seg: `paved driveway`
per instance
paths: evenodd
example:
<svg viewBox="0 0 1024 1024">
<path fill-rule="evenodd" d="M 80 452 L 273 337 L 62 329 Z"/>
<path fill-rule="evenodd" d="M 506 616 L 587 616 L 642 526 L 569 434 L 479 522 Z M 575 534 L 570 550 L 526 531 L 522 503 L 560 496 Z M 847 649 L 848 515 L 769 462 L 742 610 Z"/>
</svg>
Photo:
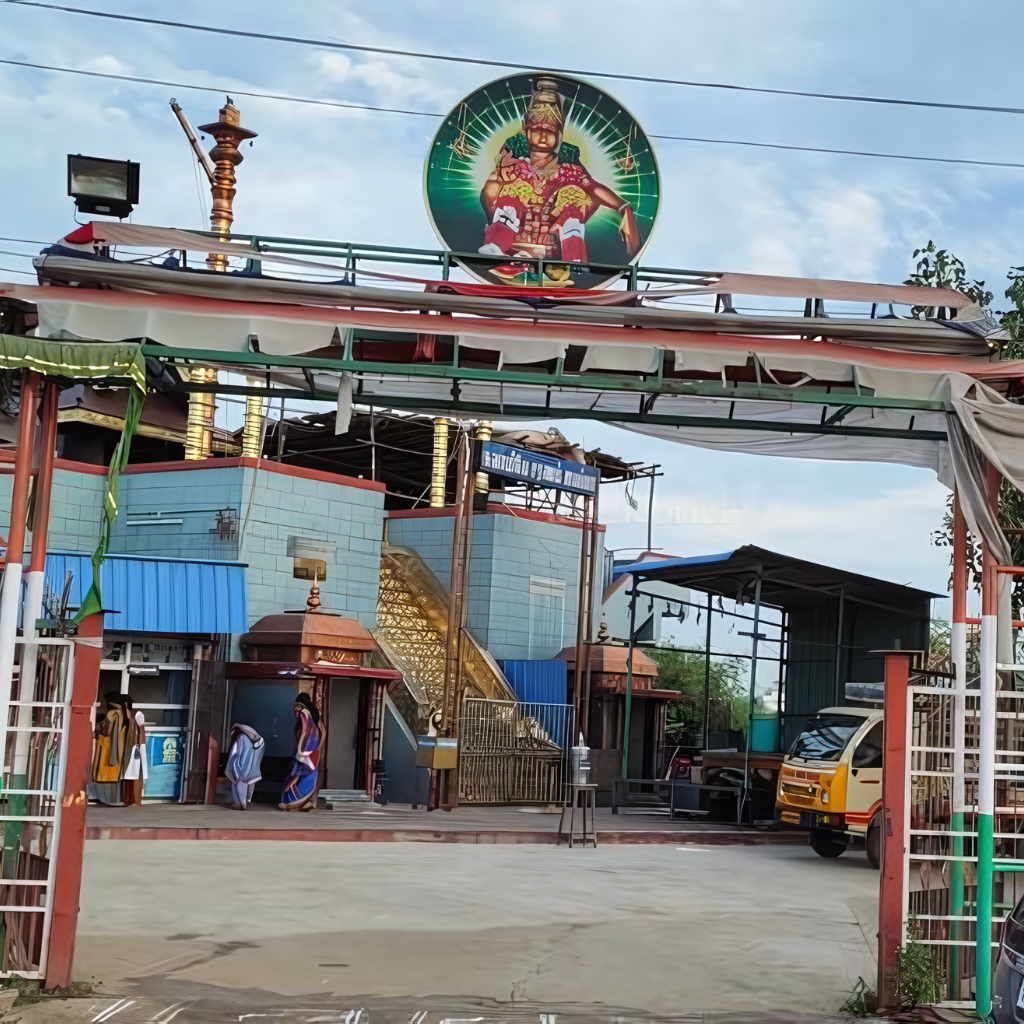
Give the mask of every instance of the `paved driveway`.
<svg viewBox="0 0 1024 1024">
<path fill-rule="evenodd" d="M 405 1022 L 417 1005 L 444 1013 L 443 1007 L 489 1006 L 513 1003 L 558 1013 L 590 1005 L 605 1022 L 612 1008 L 676 1015 L 703 1011 L 823 1014 L 836 1011 L 859 975 L 874 983 L 874 960 L 865 935 L 873 935 L 878 878 L 861 853 L 827 861 L 800 847 L 608 846 L 589 851 L 545 846 L 108 841 L 88 843 L 75 975 L 111 995 L 107 1001 L 82 1003 L 74 1019 L 90 1019 L 121 996 L 138 1000 L 109 1019 L 122 1024 L 199 996 L 225 999 L 225 1019 L 238 1020 L 242 1013 L 294 1013 L 310 999 L 333 1013 L 370 1004 L 402 1007 Z M 188 1024 L 193 1012 L 185 1008 L 175 1024 Z"/>
</svg>

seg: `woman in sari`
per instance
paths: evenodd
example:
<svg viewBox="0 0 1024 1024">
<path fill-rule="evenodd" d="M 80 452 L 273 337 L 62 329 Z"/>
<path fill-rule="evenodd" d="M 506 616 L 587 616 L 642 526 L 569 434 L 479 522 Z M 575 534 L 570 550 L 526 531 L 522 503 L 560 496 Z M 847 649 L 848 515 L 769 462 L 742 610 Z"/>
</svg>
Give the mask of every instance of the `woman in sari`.
<svg viewBox="0 0 1024 1024">
<path fill-rule="evenodd" d="M 287 811 L 307 811 L 315 808 L 318 777 L 318 766 L 322 736 L 319 712 L 308 693 L 299 693 L 295 700 L 296 730 L 297 748 L 292 765 L 284 784 L 280 809 Z"/>
</svg>

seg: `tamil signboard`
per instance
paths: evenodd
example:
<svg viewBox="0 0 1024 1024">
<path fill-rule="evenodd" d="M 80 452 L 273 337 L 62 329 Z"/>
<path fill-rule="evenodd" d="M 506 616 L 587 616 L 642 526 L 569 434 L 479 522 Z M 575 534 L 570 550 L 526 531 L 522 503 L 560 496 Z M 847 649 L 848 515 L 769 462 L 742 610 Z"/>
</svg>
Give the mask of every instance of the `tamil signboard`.
<svg viewBox="0 0 1024 1024">
<path fill-rule="evenodd" d="M 658 169 L 650 142 L 634 118 L 616 100 L 591 85 L 563 75 L 534 73 L 510 76 L 484 86 L 462 101 L 444 120 L 427 155 L 424 186 L 427 209 L 436 233 L 446 248 L 463 255 L 457 261 L 482 281 L 546 287 L 601 287 L 620 275 L 611 268 L 635 263 L 650 237 L 660 200 Z M 543 265 L 522 263 L 523 257 L 544 260 Z M 492 259 L 472 259 L 474 252 Z"/>
<path fill-rule="evenodd" d="M 480 471 L 493 475 L 591 497 L 596 496 L 600 472 L 594 467 L 489 441 L 480 443 Z"/>
</svg>

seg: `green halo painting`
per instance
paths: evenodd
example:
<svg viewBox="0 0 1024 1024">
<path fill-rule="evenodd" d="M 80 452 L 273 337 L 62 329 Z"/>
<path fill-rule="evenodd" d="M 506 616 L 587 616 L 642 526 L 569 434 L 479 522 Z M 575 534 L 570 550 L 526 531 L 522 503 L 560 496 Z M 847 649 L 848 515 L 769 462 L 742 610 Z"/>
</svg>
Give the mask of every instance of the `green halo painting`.
<svg viewBox="0 0 1024 1024">
<path fill-rule="evenodd" d="M 425 165 L 425 201 L 436 234 L 466 270 L 484 282 L 558 288 L 595 288 L 614 281 L 639 257 L 650 238 L 659 205 L 659 175 L 650 142 L 631 114 L 609 95 L 584 82 L 552 73 L 529 73 L 503 78 L 484 86 L 462 101 L 445 119 L 430 148 Z"/>
</svg>

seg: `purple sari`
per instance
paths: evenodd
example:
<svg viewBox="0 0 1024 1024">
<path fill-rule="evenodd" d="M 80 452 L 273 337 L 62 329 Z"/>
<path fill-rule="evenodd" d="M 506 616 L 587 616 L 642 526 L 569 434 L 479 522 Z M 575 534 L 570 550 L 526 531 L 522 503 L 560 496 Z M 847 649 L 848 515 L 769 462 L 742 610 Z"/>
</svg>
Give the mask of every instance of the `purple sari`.
<svg viewBox="0 0 1024 1024">
<path fill-rule="evenodd" d="M 301 693 L 295 701 L 297 750 L 283 788 L 280 809 L 288 811 L 311 810 L 315 807 L 318 784 L 318 767 L 322 737 L 319 721 L 319 712 L 307 694 Z"/>
</svg>

